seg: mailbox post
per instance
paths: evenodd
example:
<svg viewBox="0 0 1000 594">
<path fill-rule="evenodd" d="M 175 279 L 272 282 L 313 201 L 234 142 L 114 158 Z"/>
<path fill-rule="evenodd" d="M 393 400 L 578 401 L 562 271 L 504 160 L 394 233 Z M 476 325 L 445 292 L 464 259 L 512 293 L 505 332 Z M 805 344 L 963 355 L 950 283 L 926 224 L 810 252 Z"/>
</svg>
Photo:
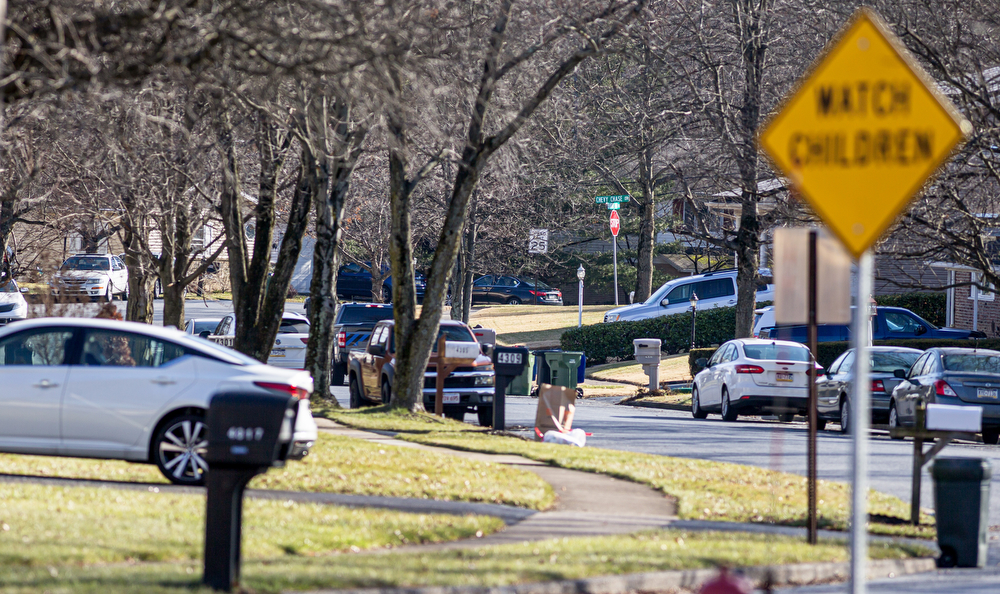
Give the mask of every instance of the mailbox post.
<svg viewBox="0 0 1000 594">
<path fill-rule="evenodd" d="M 203 583 L 213 589 L 229 592 L 239 584 L 241 557 L 242 507 L 244 490 L 249 480 L 273 466 L 282 466 L 289 453 L 298 409 L 298 400 L 291 396 L 265 393 L 232 392 L 218 394 L 211 399 L 207 416 L 208 444 L 206 457 L 209 467 L 206 479 L 207 493 Z"/>
<path fill-rule="evenodd" d="M 516 378 L 523 374 L 529 358 L 528 348 L 524 347 L 504 347 L 496 346 L 493 351 L 492 358 L 495 371 L 493 421 L 494 430 L 503 430 L 505 426 L 505 395 L 509 384 Z"/>
</svg>

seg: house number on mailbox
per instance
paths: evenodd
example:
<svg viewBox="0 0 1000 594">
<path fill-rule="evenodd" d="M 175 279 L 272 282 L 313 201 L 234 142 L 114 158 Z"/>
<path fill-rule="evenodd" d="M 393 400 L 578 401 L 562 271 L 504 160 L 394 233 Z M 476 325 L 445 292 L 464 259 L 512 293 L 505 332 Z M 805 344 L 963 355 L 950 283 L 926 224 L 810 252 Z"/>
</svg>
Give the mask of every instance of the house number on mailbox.
<svg viewBox="0 0 1000 594">
<path fill-rule="evenodd" d="M 497 354 L 497 364 L 507 364 L 518 365 L 522 364 L 522 353 L 512 353 L 502 352 Z"/>
<path fill-rule="evenodd" d="M 230 440 L 241 441 L 260 441 L 263 437 L 264 433 L 264 429 L 260 427 L 254 428 L 250 427 L 246 428 L 240 427 L 230 427 L 227 432 L 227 436 Z"/>
</svg>

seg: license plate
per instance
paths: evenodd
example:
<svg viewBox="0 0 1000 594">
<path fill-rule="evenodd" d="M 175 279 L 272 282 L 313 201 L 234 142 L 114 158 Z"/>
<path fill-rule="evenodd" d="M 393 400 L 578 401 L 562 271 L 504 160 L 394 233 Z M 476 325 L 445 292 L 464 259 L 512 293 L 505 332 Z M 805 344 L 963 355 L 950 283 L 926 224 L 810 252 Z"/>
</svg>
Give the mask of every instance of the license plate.
<svg viewBox="0 0 1000 594">
<path fill-rule="evenodd" d="M 776 372 L 776 380 L 779 381 L 789 382 L 793 381 L 793 374 L 785 372 Z"/>
<path fill-rule="evenodd" d="M 460 394 L 444 394 L 442 400 L 442 404 L 458 404 L 461 402 L 460 398 L 461 398 Z"/>
<path fill-rule="evenodd" d="M 977 388 L 977 397 L 980 398 L 992 399 L 994 400 L 998 399 L 998 395 L 1000 392 L 998 389 Z"/>
<path fill-rule="evenodd" d="M 272 349 L 270 356 L 271 357 L 285 357 L 285 349 L 281 348 L 275 348 L 277 349 Z"/>
</svg>

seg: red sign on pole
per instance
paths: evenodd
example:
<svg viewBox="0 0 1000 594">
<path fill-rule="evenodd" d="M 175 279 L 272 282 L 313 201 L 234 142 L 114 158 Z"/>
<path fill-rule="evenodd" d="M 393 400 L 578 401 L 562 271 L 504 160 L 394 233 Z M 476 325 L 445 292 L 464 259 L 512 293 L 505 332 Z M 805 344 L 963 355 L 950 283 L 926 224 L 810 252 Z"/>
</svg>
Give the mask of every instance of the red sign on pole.
<svg viewBox="0 0 1000 594">
<path fill-rule="evenodd" d="M 620 228 L 620 219 L 617 211 L 611 211 L 610 218 L 610 228 L 613 236 L 617 238 Z"/>
</svg>

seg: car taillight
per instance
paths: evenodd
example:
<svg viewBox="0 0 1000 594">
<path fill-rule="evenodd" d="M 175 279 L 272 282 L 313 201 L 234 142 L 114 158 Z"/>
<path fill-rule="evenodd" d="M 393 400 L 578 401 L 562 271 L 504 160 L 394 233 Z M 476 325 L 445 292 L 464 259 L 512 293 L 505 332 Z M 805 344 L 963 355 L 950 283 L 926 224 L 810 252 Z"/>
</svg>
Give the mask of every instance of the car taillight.
<svg viewBox="0 0 1000 594">
<path fill-rule="evenodd" d="M 754 365 L 736 365 L 736 372 L 739 374 L 760 374 L 764 372 L 764 368 Z"/>
<path fill-rule="evenodd" d="M 540 291 L 532 290 L 527 291 L 532 295 L 535 296 L 539 296 L 544 295 L 544 292 Z"/>
<path fill-rule="evenodd" d="M 253 382 L 257 386 L 266 389 L 278 391 L 288 394 L 300 400 L 309 400 L 309 394 L 308 390 L 293 385 L 271 382 Z"/>
<path fill-rule="evenodd" d="M 301 342 L 304 344 L 308 344 L 308 337 L 300 337 Z"/>
<path fill-rule="evenodd" d="M 878 392 L 885 393 L 884 385 L 882 380 L 872 380 L 871 387 L 871 392 Z"/>
<path fill-rule="evenodd" d="M 938 380 L 934 382 L 935 392 L 936 395 L 941 396 L 957 397 L 957 393 L 943 380 Z"/>
<path fill-rule="evenodd" d="M 346 332 L 342 331 L 337 333 L 336 338 L 338 348 L 346 348 Z"/>
</svg>

